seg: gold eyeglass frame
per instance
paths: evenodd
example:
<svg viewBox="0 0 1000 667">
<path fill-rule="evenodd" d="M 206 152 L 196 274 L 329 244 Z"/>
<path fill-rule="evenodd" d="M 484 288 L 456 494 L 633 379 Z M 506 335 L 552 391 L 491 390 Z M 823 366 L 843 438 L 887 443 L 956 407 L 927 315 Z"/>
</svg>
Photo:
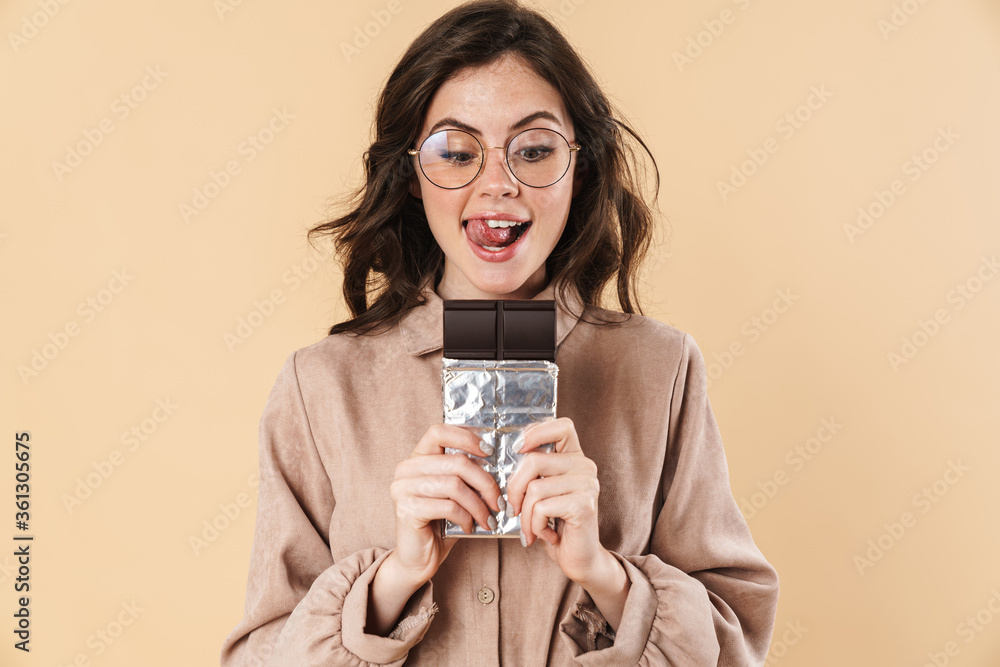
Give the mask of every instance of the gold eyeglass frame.
<svg viewBox="0 0 1000 667">
<path fill-rule="evenodd" d="M 528 187 L 539 189 L 551 186 L 558 182 L 568 173 L 572 160 L 572 153 L 583 149 L 582 144 L 571 145 L 564 135 L 554 129 L 541 127 L 534 127 L 525 129 L 512 137 L 505 147 L 484 147 L 477 137 L 469 132 L 455 128 L 446 128 L 433 133 L 421 141 L 421 149 L 408 149 L 407 153 L 412 156 L 417 156 L 421 153 L 423 145 L 432 137 L 443 132 L 462 132 L 473 138 L 482 150 L 480 163 L 476 173 L 468 182 L 460 186 L 450 187 L 441 186 L 434 182 L 426 173 L 418 157 L 418 164 L 421 171 L 430 183 L 442 189 L 459 189 L 467 186 L 476 180 L 482 171 L 486 161 L 486 151 L 490 149 L 504 150 L 504 162 L 512 176 L 519 182 Z M 568 147 L 571 155 L 562 174 L 553 182 L 543 186 L 536 186 L 523 182 L 514 172 L 509 161 L 508 151 L 510 146 L 519 135 L 534 130 L 543 130 L 555 133 L 562 138 Z"/>
</svg>

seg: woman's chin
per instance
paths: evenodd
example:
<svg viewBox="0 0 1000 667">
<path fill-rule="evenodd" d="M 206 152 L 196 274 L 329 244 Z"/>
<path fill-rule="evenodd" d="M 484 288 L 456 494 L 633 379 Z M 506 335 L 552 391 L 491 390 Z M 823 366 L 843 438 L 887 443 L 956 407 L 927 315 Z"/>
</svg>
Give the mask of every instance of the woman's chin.
<svg viewBox="0 0 1000 667">
<path fill-rule="evenodd" d="M 526 275 L 521 271 L 512 271 L 510 267 L 498 267 L 494 269 L 482 272 L 473 282 L 476 289 L 480 292 L 491 295 L 483 298 L 496 299 L 531 299 L 546 286 L 539 279 Z"/>
<path fill-rule="evenodd" d="M 488 263 L 478 261 L 474 258 L 462 258 L 462 265 L 454 263 L 447 259 L 443 277 L 437 288 L 438 294 L 444 299 L 530 299 L 546 287 L 546 270 L 543 264 L 532 270 L 519 261 L 512 261 L 500 263 Z"/>
</svg>

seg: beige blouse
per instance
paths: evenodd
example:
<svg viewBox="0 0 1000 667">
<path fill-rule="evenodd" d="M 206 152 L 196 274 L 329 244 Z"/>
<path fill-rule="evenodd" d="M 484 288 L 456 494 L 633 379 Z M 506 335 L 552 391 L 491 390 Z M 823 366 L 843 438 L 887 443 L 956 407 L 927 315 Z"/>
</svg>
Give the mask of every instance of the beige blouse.
<svg viewBox="0 0 1000 667">
<path fill-rule="evenodd" d="M 563 302 L 550 286 L 534 298 L 557 300 L 557 416 L 572 418 L 585 455 L 596 462 L 600 486 L 599 525 L 601 542 L 622 564 L 632 582 L 617 633 L 610 631 L 590 597 L 548 558 L 540 541 L 525 549 L 516 538 L 461 538 L 431 581 L 411 597 L 389 637 L 365 633 L 369 584 L 395 542 L 394 513 L 389 491 L 396 465 L 407 456 L 430 425 L 441 421 L 442 300 L 425 281 L 427 303 L 408 312 L 397 326 L 377 336 L 332 335 L 289 355 L 271 391 L 260 422 L 258 508 L 243 618 L 224 642 L 220 657 L 223 667 L 353 665 L 539 666 L 544 665 L 762 665 L 775 621 L 779 578 L 756 546 L 731 493 L 723 444 L 708 400 L 704 359 L 691 335 L 642 315 L 616 325 L 596 325 L 594 315 L 611 320 L 614 312 L 590 307 L 579 320 L 580 299 L 575 291 Z"/>
</svg>

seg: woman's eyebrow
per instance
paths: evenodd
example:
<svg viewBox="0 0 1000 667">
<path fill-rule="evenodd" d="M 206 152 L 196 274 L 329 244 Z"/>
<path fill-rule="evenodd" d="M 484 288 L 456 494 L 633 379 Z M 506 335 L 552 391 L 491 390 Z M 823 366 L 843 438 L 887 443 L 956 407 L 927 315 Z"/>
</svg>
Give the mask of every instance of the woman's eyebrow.
<svg viewBox="0 0 1000 667">
<path fill-rule="evenodd" d="M 514 130 L 519 129 L 539 119 L 550 120 L 558 125 L 562 126 L 561 122 L 552 113 L 542 110 L 530 114 L 510 126 L 509 130 Z M 450 117 L 439 120 L 430 130 L 428 134 L 432 134 L 443 126 L 448 125 L 476 134 L 482 134 L 479 130 L 455 118 Z"/>
</svg>

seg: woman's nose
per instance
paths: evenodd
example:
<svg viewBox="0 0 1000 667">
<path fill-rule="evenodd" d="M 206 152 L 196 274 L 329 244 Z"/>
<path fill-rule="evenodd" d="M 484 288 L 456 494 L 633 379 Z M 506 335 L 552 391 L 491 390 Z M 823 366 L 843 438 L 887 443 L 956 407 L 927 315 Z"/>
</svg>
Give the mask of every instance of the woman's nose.
<svg viewBox="0 0 1000 667">
<path fill-rule="evenodd" d="M 505 158 L 505 147 L 491 147 L 486 150 L 482 171 L 478 176 L 479 188 L 483 191 L 495 195 L 501 195 L 506 193 L 517 194 L 519 183 L 510 171 Z"/>
</svg>

